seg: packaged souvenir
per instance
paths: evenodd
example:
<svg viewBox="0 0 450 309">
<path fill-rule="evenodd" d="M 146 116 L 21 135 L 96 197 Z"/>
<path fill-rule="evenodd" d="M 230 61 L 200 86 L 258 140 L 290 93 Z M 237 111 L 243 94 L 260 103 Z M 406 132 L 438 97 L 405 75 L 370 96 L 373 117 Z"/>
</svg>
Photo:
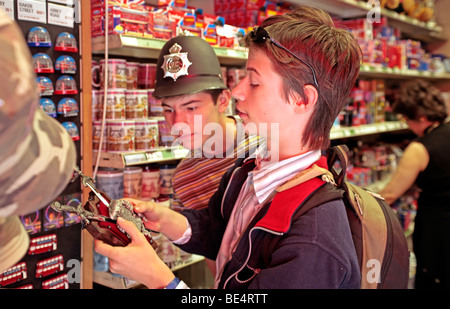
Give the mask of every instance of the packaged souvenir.
<svg viewBox="0 0 450 309">
<path fill-rule="evenodd" d="M 62 76 L 58 78 L 56 82 L 54 94 L 58 95 L 73 94 L 77 94 L 78 92 L 76 84 L 76 81 L 70 76 L 66 75 L 62 75 Z"/>
<path fill-rule="evenodd" d="M 40 106 L 43 111 L 49 115 L 53 117 L 55 117 L 57 116 L 56 111 L 56 107 L 54 103 L 51 99 L 47 98 L 41 98 L 40 101 Z"/>
<path fill-rule="evenodd" d="M 64 55 L 58 57 L 55 63 L 55 70 L 57 70 L 64 74 L 75 74 L 77 70 L 76 63 L 74 59 L 70 56 Z"/>
<path fill-rule="evenodd" d="M 71 34 L 67 32 L 61 32 L 57 37 L 55 43 L 55 50 L 58 51 L 72 52 L 77 53 L 78 51 L 76 38 Z"/>
<path fill-rule="evenodd" d="M 70 136 L 71 136 L 72 140 L 76 141 L 80 139 L 79 132 L 77 127 L 75 123 L 71 122 L 63 122 L 62 124 L 66 129 Z"/>
<path fill-rule="evenodd" d="M 51 47 L 52 45 L 51 38 L 49 32 L 45 28 L 38 26 L 37 26 L 30 29 L 27 36 L 27 42 L 29 47 Z"/>
<path fill-rule="evenodd" d="M 75 99 L 71 98 L 64 98 L 59 101 L 57 108 L 57 113 L 64 116 L 64 117 L 68 117 L 77 116 L 79 112 L 78 105 Z"/>
<path fill-rule="evenodd" d="M 50 57 L 45 53 L 38 53 L 32 56 L 33 63 L 33 67 L 36 73 L 54 73 L 53 63 Z"/>
<path fill-rule="evenodd" d="M 42 76 L 38 76 L 36 79 L 36 81 L 38 85 L 40 96 L 49 96 L 53 95 L 54 89 L 53 90 L 53 85 L 51 81 L 48 77 Z"/>
</svg>

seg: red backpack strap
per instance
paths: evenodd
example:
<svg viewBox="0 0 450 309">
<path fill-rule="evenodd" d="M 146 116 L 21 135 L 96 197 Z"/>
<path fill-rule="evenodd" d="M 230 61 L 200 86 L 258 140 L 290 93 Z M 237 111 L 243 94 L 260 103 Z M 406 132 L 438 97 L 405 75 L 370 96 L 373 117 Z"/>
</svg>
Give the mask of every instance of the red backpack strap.
<svg viewBox="0 0 450 309">
<path fill-rule="evenodd" d="M 315 191 L 326 183 L 321 178 L 317 177 L 327 172 L 322 166 L 326 166 L 326 158 L 322 157 L 319 161 L 309 168 L 303 171 L 293 178 L 287 183 L 279 187 L 266 214 L 256 225 L 257 227 L 261 227 L 281 233 L 285 233 L 289 230 L 294 212 L 296 216 L 300 213 L 300 215 L 306 212 L 315 206 L 311 203 L 310 209 L 303 209 L 303 204 Z M 317 167 L 321 168 L 318 173 Z"/>
</svg>

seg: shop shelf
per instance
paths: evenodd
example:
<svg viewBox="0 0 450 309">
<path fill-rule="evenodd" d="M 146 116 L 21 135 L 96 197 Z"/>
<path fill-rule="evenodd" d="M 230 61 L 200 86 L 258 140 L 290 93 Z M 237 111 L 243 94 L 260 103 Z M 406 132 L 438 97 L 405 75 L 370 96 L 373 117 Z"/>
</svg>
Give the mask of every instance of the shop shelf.
<svg viewBox="0 0 450 309">
<path fill-rule="evenodd" d="M 360 69 L 360 77 L 374 79 L 374 78 L 383 79 L 402 79 L 419 78 L 431 80 L 450 80 L 450 73 L 445 73 L 435 72 L 404 69 L 401 70 L 396 68 L 379 67 L 368 64 L 363 64 Z"/>
<path fill-rule="evenodd" d="M 109 55 L 121 57 L 135 57 L 143 59 L 156 59 L 161 49 L 165 42 L 165 40 L 149 38 L 129 36 L 125 35 L 109 35 Z M 360 76 L 364 78 L 399 79 L 417 78 L 421 78 L 433 80 L 450 80 L 450 73 L 439 73 L 424 71 L 404 69 L 402 70 L 393 68 L 379 67 L 368 64 L 362 64 L 360 72 Z M 222 65 L 227 65 L 244 66 L 247 58 L 247 52 L 243 49 L 234 49 L 218 47 L 213 48 Z M 97 37 L 92 39 L 92 45 L 93 53 L 100 55 L 104 53 L 105 41 L 104 37 Z"/>
<path fill-rule="evenodd" d="M 387 17 L 390 25 L 399 29 L 410 38 L 426 42 L 435 42 L 446 41 L 447 39 L 442 32 L 442 27 L 433 22 L 422 22 L 416 19 L 385 9 L 380 9 L 380 16 Z M 300 4 L 312 6 L 320 8 L 335 16 L 342 18 L 363 18 L 373 9 L 372 4 L 374 1 L 369 2 L 365 1 L 349 0 L 323 0 L 319 1 L 315 0 L 291 0 L 288 2 L 295 4 Z"/>
<path fill-rule="evenodd" d="M 179 160 L 185 157 L 189 151 L 186 149 L 179 147 L 161 147 L 153 150 L 145 151 L 141 151 L 122 153 L 114 153 L 106 152 L 102 153 L 100 157 L 99 166 L 104 167 L 117 168 L 122 169 L 127 166 L 166 162 L 175 160 Z M 97 154 L 93 156 L 95 156 L 94 161 L 95 162 Z"/>
<path fill-rule="evenodd" d="M 357 126 L 349 127 L 333 127 L 330 134 L 331 139 L 349 138 L 374 134 L 404 130 L 408 129 L 408 127 L 405 123 L 398 121 L 386 121 L 388 122 L 377 123 Z"/>
<path fill-rule="evenodd" d="M 108 54 L 113 56 L 130 57 L 134 57 L 144 59 L 157 59 L 160 51 L 166 41 L 161 39 L 149 38 L 126 35 L 114 34 L 108 36 L 108 44 L 109 50 Z M 214 46 L 213 48 L 220 61 L 221 64 L 226 65 L 232 65 L 241 66 L 245 64 L 248 55 L 246 49 L 233 49 Z M 105 38 L 103 35 L 98 37 L 92 38 L 92 48 L 93 54 L 98 54 L 100 55 L 104 53 L 105 45 Z"/>
<path fill-rule="evenodd" d="M 161 147 L 153 150 L 121 153 L 102 152 L 100 158 L 98 166 L 122 169 L 129 166 L 157 163 L 161 163 L 183 159 L 190 152 L 186 149 L 181 147 Z M 391 121 L 387 122 L 349 127 L 333 127 L 330 134 L 331 139 L 349 138 L 373 134 L 403 130 L 408 128 L 405 123 L 397 121 Z M 96 154 L 94 156 L 94 162 L 97 159 Z"/>
</svg>

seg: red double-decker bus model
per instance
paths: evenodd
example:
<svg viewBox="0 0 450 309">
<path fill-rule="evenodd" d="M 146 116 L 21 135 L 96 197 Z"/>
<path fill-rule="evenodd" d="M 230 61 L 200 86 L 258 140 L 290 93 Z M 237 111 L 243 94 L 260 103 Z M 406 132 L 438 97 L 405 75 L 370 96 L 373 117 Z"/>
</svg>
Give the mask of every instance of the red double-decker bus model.
<svg viewBox="0 0 450 309">
<path fill-rule="evenodd" d="M 38 262 L 36 266 L 36 271 L 35 276 L 36 278 L 40 278 L 44 277 L 60 272 L 64 270 L 64 260 L 62 255 L 56 255 L 58 256 L 50 257 L 50 258 L 39 261 Z"/>
<path fill-rule="evenodd" d="M 42 253 L 47 252 L 55 251 L 57 248 L 57 238 L 56 234 L 48 234 L 50 235 L 46 235 L 33 238 L 30 241 L 30 245 L 28 251 L 28 255 L 33 255 Z"/>
<path fill-rule="evenodd" d="M 6 286 L 25 279 L 27 278 L 27 267 L 25 262 L 20 262 L 1 273 L 0 274 L 0 287 Z"/>
<path fill-rule="evenodd" d="M 67 274 L 63 274 L 45 281 L 42 284 L 42 289 L 67 289 L 69 288 L 68 277 L 67 279 Z"/>
</svg>

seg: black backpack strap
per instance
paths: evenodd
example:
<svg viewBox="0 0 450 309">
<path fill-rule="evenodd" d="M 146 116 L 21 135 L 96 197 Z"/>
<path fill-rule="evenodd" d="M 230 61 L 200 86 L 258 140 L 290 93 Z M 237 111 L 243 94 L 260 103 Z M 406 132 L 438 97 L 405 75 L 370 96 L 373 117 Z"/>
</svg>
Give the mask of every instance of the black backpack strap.
<svg viewBox="0 0 450 309">
<path fill-rule="evenodd" d="M 304 202 L 302 206 L 296 212 L 293 217 L 293 220 L 297 219 L 297 218 L 306 213 L 312 209 L 327 202 L 335 200 L 342 199 L 343 195 L 343 191 L 338 189 L 335 185 L 329 183 L 325 183 L 324 185 L 317 189 L 315 193 L 308 197 Z"/>
<path fill-rule="evenodd" d="M 329 170 L 332 174 L 335 182 L 338 188 L 342 188 L 345 178 L 346 172 L 349 162 L 349 150 L 347 146 L 343 144 L 343 145 L 334 146 L 328 149 L 327 162 Z M 336 162 L 339 162 L 339 166 L 337 166 Z"/>
</svg>

